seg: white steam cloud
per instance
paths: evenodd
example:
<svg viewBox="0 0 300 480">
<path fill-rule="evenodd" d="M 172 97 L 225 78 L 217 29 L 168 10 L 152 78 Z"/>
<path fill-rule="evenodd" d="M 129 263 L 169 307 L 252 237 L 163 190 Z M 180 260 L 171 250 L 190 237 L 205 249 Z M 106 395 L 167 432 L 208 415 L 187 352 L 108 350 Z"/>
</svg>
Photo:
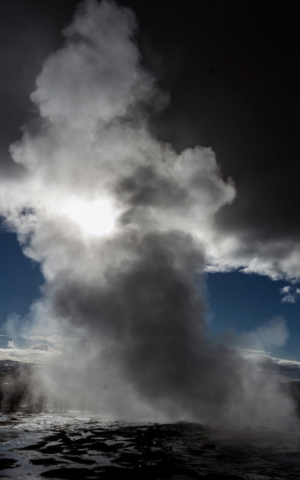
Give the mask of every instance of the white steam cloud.
<svg viewBox="0 0 300 480">
<path fill-rule="evenodd" d="M 70 27 L 65 30 L 66 45 L 47 59 L 32 97 L 40 116 L 25 127 L 22 139 L 11 147 L 12 159 L 24 168 L 23 176 L 1 182 L 0 194 L 1 214 L 16 233 L 26 255 L 40 264 L 45 280 L 42 299 L 34 304 L 27 318 L 8 320 L 8 329 L 16 344 L 21 335 L 31 340 L 31 357 L 59 359 L 60 368 L 50 366 L 43 380 L 49 392 L 62 390 L 72 398 L 88 395 L 90 404 L 115 414 L 136 418 L 138 414 L 153 418 L 186 419 L 239 426 L 256 425 L 282 426 L 293 424 L 294 405 L 272 373 L 266 375 L 233 351 L 208 339 L 205 320 L 205 304 L 197 278 L 207 265 L 207 258 L 222 265 L 222 250 L 234 248 L 234 239 L 218 240 L 214 227 L 214 217 L 221 207 L 233 201 L 235 194 L 233 183 L 222 178 L 214 153 L 209 149 L 199 147 L 176 154 L 170 145 L 163 144 L 152 136 L 148 128 L 144 105 L 158 103 L 154 79 L 141 67 L 139 53 L 133 39 L 136 32 L 136 22 L 132 12 L 111 2 L 88 1 L 81 5 Z M 264 344 L 271 331 L 263 329 L 255 334 Z M 273 335 L 282 335 L 284 326 L 271 327 Z M 59 337 L 63 340 L 51 344 L 46 339 Z"/>
</svg>

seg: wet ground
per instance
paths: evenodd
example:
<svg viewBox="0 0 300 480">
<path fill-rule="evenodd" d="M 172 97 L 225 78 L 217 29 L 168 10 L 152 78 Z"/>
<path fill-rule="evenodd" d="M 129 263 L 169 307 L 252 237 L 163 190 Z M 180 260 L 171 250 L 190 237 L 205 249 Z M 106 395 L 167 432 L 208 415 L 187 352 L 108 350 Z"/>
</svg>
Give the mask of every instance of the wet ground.
<svg viewBox="0 0 300 480">
<path fill-rule="evenodd" d="M 91 479 L 176 480 L 202 479 L 215 480 L 219 479 L 236 480 L 300 479 L 300 435 L 295 432 L 280 433 L 265 431 L 236 433 L 218 432 L 197 424 L 182 423 L 170 424 L 127 424 L 123 422 L 114 422 L 107 419 L 83 417 L 74 413 L 73 415 L 30 415 L 22 414 L 0 415 L 0 478 L 27 479 L 31 478 L 44 479 Z"/>
</svg>

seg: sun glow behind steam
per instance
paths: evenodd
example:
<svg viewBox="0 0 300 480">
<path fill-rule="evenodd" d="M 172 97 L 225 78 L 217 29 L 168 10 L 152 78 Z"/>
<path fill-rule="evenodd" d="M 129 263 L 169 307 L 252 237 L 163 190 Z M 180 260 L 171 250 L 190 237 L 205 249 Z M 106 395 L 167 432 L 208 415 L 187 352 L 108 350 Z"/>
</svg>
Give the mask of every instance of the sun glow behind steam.
<svg viewBox="0 0 300 480">
<path fill-rule="evenodd" d="M 62 207 L 62 213 L 68 217 L 72 221 L 76 224 L 79 225 L 84 233 L 97 236 L 102 236 L 110 234 L 114 229 L 117 213 L 108 199 L 100 199 L 92 201 L 86 201 L 81 199 L 73 198 Z"/>
</svg>

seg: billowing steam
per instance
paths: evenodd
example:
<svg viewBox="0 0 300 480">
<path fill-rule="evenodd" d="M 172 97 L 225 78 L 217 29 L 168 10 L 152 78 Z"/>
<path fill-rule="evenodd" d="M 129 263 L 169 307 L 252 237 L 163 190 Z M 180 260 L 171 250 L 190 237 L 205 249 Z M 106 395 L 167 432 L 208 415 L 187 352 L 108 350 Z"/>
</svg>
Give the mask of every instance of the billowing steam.
<svg viewBox="0 0 300 480">
<path fill-rule="evenodd" d="M 139 415 L 154 419 L 185 419 L 235 425 L 283 425 L 292 421 L 293 405 L 276 379 L 259 371 L 233 351 L 209 339 L 206 327 L 201 275 L 206 261 L 207 245 L 213 252 L 214 232 L 214 216 L 221 207 L 234 199 L 235 191 L 232 181 L 223 181 L 213 151 L 203 148 L 188 149 L 179 154 L 152 136 L 147 125 L 146 106 L 160 104 L 154 80 L 141 66 L 139 53 L 134 42 L 136 23 L 132 12 L 111 2 L 88 1 L 81 6 L 72 23 L 65 31 L 66 45 L 48 58 L 40 75 L 32 99 L 39 113 L 38 117 L 25 127 L 22 139 L 11 147 L 12 159 L 24 168 L 20 176 L 1 185 L 1 213 L 16 232 L 26 255 L 40 263 L 45 279 L 42 299 L 34 305 L 28 319 L 18 324 L 22 335 L 37 339 L 31 350 L 53 351 L 41 335 L 64 339 L 56 345 L 56 355 L 43 379 L 49 394 L 59 391 L 72 399 L 85 397 L 89 405 L 102 411 L 134 418 Z"/>
</svg>

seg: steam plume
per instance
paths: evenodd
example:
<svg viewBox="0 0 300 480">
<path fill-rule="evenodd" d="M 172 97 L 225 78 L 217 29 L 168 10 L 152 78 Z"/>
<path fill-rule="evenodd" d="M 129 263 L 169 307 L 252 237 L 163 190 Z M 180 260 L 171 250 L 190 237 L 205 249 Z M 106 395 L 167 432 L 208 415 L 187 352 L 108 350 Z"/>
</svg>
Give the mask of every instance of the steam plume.
<svg viewBox="0 0 300 480">
<path fill-rule="evenodd" d="M 132 12 L 111 2 L 88 1 L 82 4 L 72 23 L 65 31 L 66 45 L 47 59 L 32 97 L 40 116 L 26 126 L 21 141 L 10 148 L 13 160 L 24 167 L 23 176 L 3 183 L 1 190 L 1 213 L 16 232 L 26 255 L 40 263 L 45 278 L 44 297 L 32 307 L 30 322 L 22 327 L 27 335 L 61 335 L 66 339 L 62 349 L 67 363 L 59 369 L 50 367 L 45 381 L 50 391 L 61 389 L 79 397 L 83 390 L 90 393 L 91 402 L 108 411 L 133 417 L 139 412 L 152 418 L 163 417 L 242 425 L 253 424 L 282 425 L 292 421 L 293 405 L 275 378 L 269 380 L 233 351 L 208 339 L 205 320 L 205 303 L 201 289 L 201 276 L 206 260 L 206 246 L 214 241 L 214 216 L 221 207 L 234 199 L 235 191 L 232 181 L 223 181 L 213 151 L 199 147 L 179 153 L 151 136 L 144 107 L 159 97 L 153 78 L 141 67 L 139 53 L 133 39 L 136 32 L 136 22 Z M 76 216 L 80 204 L 88 216 L 90 206 L 106 201 L 112 212 L 112 229 L 100 236 L 88 232 Z"/>
</svg>

